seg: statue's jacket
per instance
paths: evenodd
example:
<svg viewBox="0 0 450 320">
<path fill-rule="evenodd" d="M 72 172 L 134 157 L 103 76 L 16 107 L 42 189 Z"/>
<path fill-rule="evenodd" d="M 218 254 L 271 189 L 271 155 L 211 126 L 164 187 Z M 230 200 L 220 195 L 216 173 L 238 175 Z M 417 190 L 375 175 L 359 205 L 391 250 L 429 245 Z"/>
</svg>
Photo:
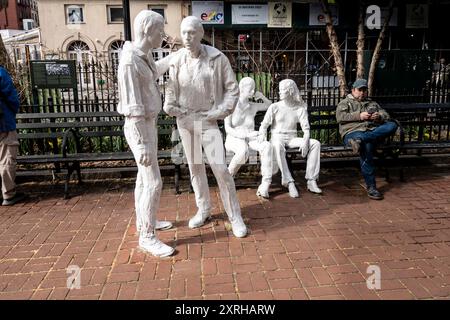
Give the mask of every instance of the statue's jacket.
<svg viewBox="0 0 450 320">
<path fill-rule="evenodd" d="M 152 57 L 148 57 L 145 53 L 138 49 L 130 42 L 126 42 L 123 49 L 118 69 L 118 83 L 119 95 L 118 112 L 128 117 L 143 117 L 147 119 L 152 119 L 157 117 L 162 107 L 161 95 L 158 87 L 156 81 L 158 74 L 157 69 Z"/>
<path fill-rule="evenodd" d="M 210 86 L 211 90 L 209 100 L 211 106 L 211 110 L 220 110 L 221 114 L 220 119 L 223 119 L 233 112 L 239 97 L 239 91 L 237 81 L 228 58 L 219 50 L 210 46 L 202 45 L 200 59 L 207 59 L 206 65 L 208 66 L 211 82 Z M 183 117 L 192 119 L 193 115 L 195 120 L 195 113 L 201 111 L 196 109 L 196 105 L 187 105 L 180 97 L 180 88 L 178 79 L 181 65 L 186 63 L 189 52 L 185 47 L 178 52 L 176 56 L 171 62 L 169 70 L 169 80 L 166 88 L 164 110 L 170 115 L 177 116 L 179 124 L 183 125 Z M 187 115 L 182 115 L 177 111 L 182 109 L 187 110 Z M 196 92 L 191 92 L 188 94 L 196 95 Z"/>
</svg>

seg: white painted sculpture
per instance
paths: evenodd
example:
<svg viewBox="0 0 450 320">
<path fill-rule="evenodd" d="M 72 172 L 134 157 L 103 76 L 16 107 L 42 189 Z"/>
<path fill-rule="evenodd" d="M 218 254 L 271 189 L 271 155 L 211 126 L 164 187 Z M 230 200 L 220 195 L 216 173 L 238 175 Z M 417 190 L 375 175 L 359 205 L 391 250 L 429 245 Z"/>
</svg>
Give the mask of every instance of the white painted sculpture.
<svg viewBox="0 0 450 320">
<path fill-rule="evenodd" d="M 170 77 L 166 92 L 164 110 L 170 115 L 177 117 L 177 124 L 188 163 L 198 211 L 189 221 L 189 228 L 196 228 L 202 226 L 211 214 L 211 204 L 207 177 L 203 158 L 202 147 L 217 181 L 224 208 L 231 223 L 233 234 L 237 237 L 244 237 L 247 233 L 247 229 L 243 221 L 233 178 L 229 173 L 226 164 L 222 136 L 217 124 L 217 119 L 223 119 L 233 112 L 238 99 L 238 88 L 234 73 L 228 60 L 223 53 L 212 47 L 201 44 L 204 32 L 201 22 L 197 17 L 187 16 L 181 23 L 181 37 L 185 48 L 181 49 L 171 65 L 169 72 Z"/>
<path fill-rule="evenodd" d="M 259 140 L 263 141 L 267 139 L 267 130 L 270 125 L 271 129 L 271 143 L 276 155 L 276 159 L 282 175 L 282 185 L 288 187 L 290 196 L 294 198 L 299 197 L 294 180 L 289 170 L 286 158 L 286 147 L 293 148 L 298 148 L 302 156 L 307 158 L 306 173 L 305 177 L 307 180 L 307 189 L 311 192 L 321 194 L 322 190 L 318 188 L 317 184 L 320 168 L 320 142 L 310 138 L 310 127 L 308 119 L 307 106 L 305 102 L 301 99 L 298 88 L 294 81 L 290 79 L 280 81 L 279 92 L 280 101 L 271 105 L 268 109 L 259 130 L 260 134 Z M 297 137 L 297 125 L 299 122 L 304 136 L 301 138 Z"/>
<path fill-rule="evenodd" d="M 257 191 L 257 195 L 265 198 L 269 198 L 269 189 L 272 179 L 273 169 L 278 170 L 276 163 L 273 163 L 272 150 L 271 144 L 267 141 L 258 142 L 259 131 L 255 131 L 255 123 L 254 119 L 258 111 L 266 111 L 272 102 L 268 99 L 260 92 L 255 92 L 255 81 L 249 77 L 244 77 L 239 84 L 239 100 L 233 113 L 225 119 L 225 128 L 227 135 L 225 143 L 225 147 L 228 151 L 232 151 L 234 155 L 229 164 L 228 169 L 233 177 L 244 163 L 248 160 L 249 154 L 249 149 L 258 151 L 260 155 L 262 181 Z M 258 100 L 262 100 L 262 103 L 250 102 L 252 97 Z"/>
<path fill-rule="evenodd" d="M 156 81 L 162 74 L 168 70 L 170 60 L 173 55 L 154 63 L 151 50 L 161 46 L 164 29 L 164 18 L 154 11 L 144 10 L 137 15 L 134 21 L 134 30 L 135 40 L 124 44 L 118 70 L 118 82 L 120 97 L 117 111 L 125 116 L 124 134 L 137 163 L 138 171 L 135 189 L 135 205 L 137 230 L 139 234 L 139 246 L 144 250 L 156 256 L 163 257 L 171 255 L 175 249 L 159 241 L 154 230 L 170 229 L 172 225 L 169 221 L 156 221 L 156 215 L 158 210 L 162 185 L 157 156 L 158 146 L 157 118 L 162 106 L 161 96 Z"/>
</svg>

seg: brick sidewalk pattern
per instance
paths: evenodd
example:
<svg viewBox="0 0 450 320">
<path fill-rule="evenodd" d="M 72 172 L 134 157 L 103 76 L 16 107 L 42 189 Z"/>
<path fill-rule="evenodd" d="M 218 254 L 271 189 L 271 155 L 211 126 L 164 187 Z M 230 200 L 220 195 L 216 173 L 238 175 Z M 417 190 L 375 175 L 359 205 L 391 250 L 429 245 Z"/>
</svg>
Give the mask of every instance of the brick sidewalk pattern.
<svg viewBox="0 0 450 320">
<path fill-rule="evenodd" d="M 322 177 L 320 185 L 325 194 L 320 196 L 306 192 L 304 180 L 299 173 L 300 198 L 291 200 L 286 191 L 274 186 L 270 201 L 260 200 L 255 195 L 256 187 L 239 189 L 238 193 L 244 218 L 252 232 L 244 240 L 233 237 L 223 209 L 217 187 L 210 187 L 213 204 L 213 219 L 203 227 L 192 230 L 187 227 L 188 220 L 196 211 L 194 195 L 186 192 L 176 197 L 170 189 L 163 190 L 159 218 L 174 221 L 174 229 L 158 233 L 160 238 L 177 249 L 175 256 L 163 259 L 157 259 L 138 250 L 133 203 L 133 180 L 89 182 L 75 190 L 80 194 L 68 200 L 61 200 L 61 185 L 31 184 L 23 187 L 32 197 L 24 203 L 9 207 L 0 207 L 0 299 L 290 299 L 449 299 L 450 292 L 450 171 L 410 172 L 407 183 L 396 180 L 388 184 L 380 180 L 380 187 L 385 193 L 385 201 L 370 201 L 361 186 L 358 170 L 349 170 Z M 371 265 L 379 266 L 381 273 L 381 290 L 369 290 L 366 281 L 369 276 L 366 269 Z M 67 268 L 74 265 L 81 267 L 81 288 L 68 290 L 67 285 Z"/>
</svg>

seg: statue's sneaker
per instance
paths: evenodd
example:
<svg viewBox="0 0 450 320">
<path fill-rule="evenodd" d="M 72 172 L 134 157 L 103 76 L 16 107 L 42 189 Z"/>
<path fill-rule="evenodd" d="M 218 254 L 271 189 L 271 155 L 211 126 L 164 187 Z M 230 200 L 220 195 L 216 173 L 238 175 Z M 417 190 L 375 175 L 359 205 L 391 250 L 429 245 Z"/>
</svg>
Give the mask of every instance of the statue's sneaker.
<svg viewBox="0 0 450 320">
<path fill-rule="evenodd" d="M 172 228 L 173 226 L 173 224 L 169 221 L 162 221 L 156 220 L 155 230 L 167 230 Z"/>
<path fill-rule="evenodd" d="M 256 194 L 258 196 L 267 199 L 269 198 L 269 184 L 265 182 L 262 182 L 259 186 L 257 191 Z"/>
<path fill-rule="evenodd" d="M 156 220 L 155 229 L 160 231 L 165 230 L 171 229 L 173 226 L 173 224 L 169 221 L 162 221 Z M 139 234 L 141 230 L 141 225 L 139 224 L 138 223 L 136 227 L 137 233 L 138 234 Z"/>
<path fill-rule="evenodd" d="M 155 236 L 152 236 L 148 237 L 140 237 L 139 242 L 139 247 L 143 250 L 150 253 L 155 256 L 158 257 L 165 257 L 169 256 L 173 254 L 175 250 L 173 247 L 167 245 L 162 242 Z"/>
<path fill-rule="evenodd" d="M 245 237 L 247 234 L 247 228 L 241 216 L 240 215 L 231 221 L 232 231 L 235 237 L 240 238 Z"/>
<path fill-rule="evenodd" d="M 314 180 L 308 180 L 307 183 L 307 188 L 310 192 L 318 194 L 322 194 L 322 190 L 318 187 L 317 182 Z"/>
<path fill-rule="evenodd" d="M 294 198 L 298 198 L 299 196 L 299 194 L 296 187 L 295 188 L 295 184 L 294 182 L 290 182 L 288 185 L 289 193 L 290 197 Z"/>
<path fill-rule="evenodd" d="M 188 226 L 192 229 L 200 227 L 204 225 L 205 223 L 211 216 L 209 212 L 203 212 L 199 211 L 189 220 Z"/>
</svg>

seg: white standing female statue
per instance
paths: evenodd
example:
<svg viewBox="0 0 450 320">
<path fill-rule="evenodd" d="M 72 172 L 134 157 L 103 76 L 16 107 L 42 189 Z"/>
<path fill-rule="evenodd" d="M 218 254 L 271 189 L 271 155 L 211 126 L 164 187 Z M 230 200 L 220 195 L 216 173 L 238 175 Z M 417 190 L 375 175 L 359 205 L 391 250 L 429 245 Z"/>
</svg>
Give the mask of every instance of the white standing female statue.
<svg viewBox="0 0 450 320">
<path fill-rule="evenodd" d="M 260 134 L 259 140 L 262 141 L 266 140 L 268 127 L 271 126 L 271 143 L 275 151 L 277 162 L 282 175 L 282 185 L 288 187 L 290 196 L 294 198 L 300 197 L 295 186 L 295 182 L 289 170 L 286 158 L 286 146 L 290 148 L 299 148 L 303 157 L 307 158 L 306 174 L 307 184 L 307 189 L 311 192 L 321 194 L 322 190 L 318 188 L 316 180 L 318 179 L 320 168 L 320 142 L 310 138 L 310 127 L 308 119 L 307 106 L 305 102 L 301 99 L 296 83 L 290 79 L 285 79 L 280 82 L 279 87 L 279 93 L 280 101 L 271 105 L 268 109 L 259 130 Z M 297 137 L 297 124 L 300 123 L 303 134 L 302 138 Z"/>
<path fill-rule="evenodd" d="M 160 47 L 164 33 L 164 18 L 154 11 L 144 10 L 137 15 L 134 21 L 134 42 L 125 42 L 118 68 L 118 82 L 120 97 L 117 111 L 125 116 L 124 134 L 137 163 L 138 171 L 135 189 L 135 205 L 137 230 L 139 234 L 139 246 L 144 250 L 158 257 L 164 257 L 172 254 L 175 249 L 160 241 L 156 236 L 155 229 L 167 229 L 173 227 L 169 221 L 156 221 L 156 215 L 158 210 L 162 185 L 157 156 L 158 146 L 157 118 L 162 106 L 161 96 L 156 81 L 162 74 L 168 70 L 170 60 L 173 56 L 168 57 L 155 63 L 152 56 L 152 49 Z"/>
<path fill-rule="evenodd" d="M 233 234 L 237 237 L 246 237 L 247 229 L 243 221 L 233 178 L 228 171 L 225 160 L 225 155 L 222 136 L 217 124 L 217 119 L 223 119 L 233 112 L 237 102 L 239 93 L 235 75 L 228 60 L 224 54 L 215 48 L 200 44 L 204 34 L 203 27 L 200 20 L 193 16 L 187 16 L 181 23 L 181 37 L 185 48 L 181 49 L 171 65 L 169 74 L 170 78 L 166 91 L 164 110 L 170 115 L 177 117 L 177 124 L 188 163 L 198 211 L 189 221 L 189 228 L 196 228 L 202 226 L 211 214 L 211 204 L 209 190 L 202 149 L 203 148 L 212 170 L 216 178 L 224 207 L 231 223 Z"/>
<path fill-rule="evenodd" d="M 225 145 L 226 150 L 233 151 L 234 155 L 228 167 L 229 172 L 233 176 L 237 173 L 240 168 L 247 160 L 249 156 L 249 149 L 255 150 L 260 153 L 261 169 L 262 181 L 257 191 L 257 195 L 265 198 L 269 198 L 269 188 L 272 180 L 273 168 L 277 170 L 276 164 L 273 165 L 272 149 L 271 145 L 268 141 L 258 142 L 259 131 L 255 131 L 255 116 L 258 111 L 266 111 L 272 102 L 268 99 L 260 92 L 255 92 L 255 81 L 249 77 L 243 77 L 239 84 L 239 100 L 233 113 L 225 119 L 225 128 L 227 135 Z M 249 101 L 253 97 L 258 100 L 263 100 L 262 104 Z"/>
</svg>

